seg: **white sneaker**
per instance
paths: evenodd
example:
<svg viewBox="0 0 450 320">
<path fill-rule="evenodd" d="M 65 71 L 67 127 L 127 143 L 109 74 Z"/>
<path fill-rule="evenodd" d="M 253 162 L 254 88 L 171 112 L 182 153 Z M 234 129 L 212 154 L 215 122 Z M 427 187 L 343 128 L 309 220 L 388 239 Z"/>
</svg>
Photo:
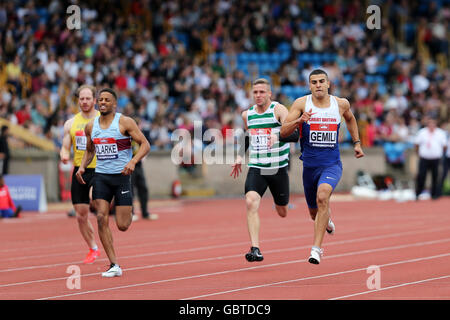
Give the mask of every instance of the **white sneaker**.
<svg viewBox="0 0 450 320">
<path fill-rule="evenodd" d="M 315 247 L 312 247 L 310 255 L 308 262 L 314 264 L 319 264 L 321 259 L 321 257 L 323 254 L 323 250 L 319 248 Z"/>
<path fill-rule="evenodd" d="M 328 223 L 326 230 L 328 234 L 333 235 L 334 235 L 335 231 L 335 225 L 331 219 L 330 217 Z"/>
<path fill-rule="evenodd" d="M 102 273 L 102 277 L 118 277 L 122 275 L 122 270 L 119 265 L 115 264 L 111 264 L 109 269 L 107 271 Z"/>
</svg>

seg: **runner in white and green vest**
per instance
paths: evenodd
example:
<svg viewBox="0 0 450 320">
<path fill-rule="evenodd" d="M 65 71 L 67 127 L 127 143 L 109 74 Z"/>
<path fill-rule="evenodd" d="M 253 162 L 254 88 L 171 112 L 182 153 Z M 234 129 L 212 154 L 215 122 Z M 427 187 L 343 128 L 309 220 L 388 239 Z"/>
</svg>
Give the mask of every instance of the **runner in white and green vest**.
<svg viewBox="0 0 450 320">
<path fill-rule="evenodd" d="M 272 101 L 268 108 L 262 113 L 257 112 L 257 105 L 250 107 L 247 111 L 247 126 L 251 141 L 248 167 L 251 167 L 264 169 L 267 168 L 280 168 L 288 166 L 290 147 L 289 143 L 279 141 L 275 143 L 269 149 L 269 137 L 273 134 L 279 136 L 281 125 L 275 114 L 275 109 L 284 108 L 284 106 L 280 105 L 278 102 Z"/>
<path fill-rule="evenodd" d="M 231 175 L 236 179 L 242 171 L 241 167 L 246 149 L 250 147 L 248 164 L 249 168 L 245 184 L 245 193 L 247 208 L 247 223 L 251 244 L 250 250 L 244 257 L 250 262 L 264 260 L 259 248 L 259 237 L 260 221 L 258 211 L 261 199 L 268 187 L 273 195 L 276 210 L 280 217 L 286 217 L 289 203 L 289 181 L 288 170 L 290 147 L 288 142 L 297 142 L 299 138 L 298 130 L 288 137 L 280 139 L 280 128 L 289 112 L 284 105 L 271 100 L 272 93 L 269 81 L 265 79 L 258 79 L 253 82 L 252 91 L 255 104 L 241 114 L 246 127 L 245 144 L 241 146 L 236 161 L 232 167 Z"/>
</svg>

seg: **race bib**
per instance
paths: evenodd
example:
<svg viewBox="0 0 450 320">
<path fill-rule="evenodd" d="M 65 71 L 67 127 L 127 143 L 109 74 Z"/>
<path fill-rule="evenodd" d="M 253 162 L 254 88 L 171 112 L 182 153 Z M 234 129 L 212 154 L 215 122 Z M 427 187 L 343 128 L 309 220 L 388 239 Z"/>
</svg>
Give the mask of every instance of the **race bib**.
<svg viewBox="0 0 450 320">
<path fill-rule="evenodd" d="M 75 145 L 77 150 L 85 151 L 86 149 L 87 138 L 86 137 L 84 131 L 76 131 L 75 134 Z"/>
<path fill-rule="evenodd" d="M 269 141 L 271 133 L 271 128 L 261 128 L 259 129 L 250 129 L 250 133 L 251 143 L 252 148 L 257 151 L 264 151 L 269 149 Z"/>
<path fill-rule="evenodd" d="M 118 148 L 116 140 L 113 138 L 95 138 L 93 141 L 95 145 L 97 160 L 104 160 L 117 159 L 119 155 L 118 152 Z"/>
<path fill-rule="evenodd" d="M 310 129 L 309 140 L 312 146 L 321 147 L 334 147 L 338 141 L 337 132 L 338 125 L 334 123 L 310 123 Z"/>
</svg>

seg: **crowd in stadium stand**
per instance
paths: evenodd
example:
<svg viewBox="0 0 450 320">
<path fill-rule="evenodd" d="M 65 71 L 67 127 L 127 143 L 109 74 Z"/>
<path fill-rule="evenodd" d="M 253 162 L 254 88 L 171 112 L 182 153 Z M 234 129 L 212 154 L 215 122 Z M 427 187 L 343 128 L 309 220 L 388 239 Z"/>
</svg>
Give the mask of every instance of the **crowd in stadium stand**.
<svg viewBox="0 0 450 320">
<path fill-rule="evenodd" d="M 135 117 L 154 149 L 164 150 L 172 148 L 171 133 L 178 128 L 192 128 L 194 121 L 202 121 L 204 130 L 208 128 L 226 129 L 243 127 L 241 112 L 253 103 L 248 89 L 255 78 L 265 77 L 271 80 L 275 99 L 289 107 L 295 98 L 308 93 L 308 73 L 316 67 L 327 70 L 331 83 L 331 94 L 348 98 L 358 121 L 364 148 L 379 144 L 385 147 L 388 161 L 394 164 L 402 161 L 403 151 L 408 147 L 426 115 L 439 118 L 442 125 L 448 124 L 450 98 L 449 42 L 450 1 L 369 1 L 381 7 L 381 29 L 367 29 L 366 22 L 369 15 L 363 1 L 301 1 L 290 0 L 268 1 L 207 0 L 77 1 L 81 11 L 80 30 L 68 28 L 67 20 L 71 15 L 66 10 L 71 3 L 64 1 L 12 1 L 0 3 L 0 57 L 1 61 L 0 116 L 26 127 L 35 134 L 45 136 L 61 144 L 63 122 L 77 110 L 74 94 L 77 87 L 84 83 L 115 88 L 118 94 L 118 111 Z"/>
</svg>

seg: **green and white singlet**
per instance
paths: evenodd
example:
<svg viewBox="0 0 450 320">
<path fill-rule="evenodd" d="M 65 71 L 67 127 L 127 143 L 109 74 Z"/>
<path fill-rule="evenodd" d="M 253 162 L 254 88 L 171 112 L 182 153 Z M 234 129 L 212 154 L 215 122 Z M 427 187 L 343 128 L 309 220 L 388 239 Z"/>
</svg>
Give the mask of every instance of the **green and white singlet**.
<svg viewBox="0 0 450 320">
<path fill-rule="evenodd" d="M 276 119 L 274 111 L 278 102 L 273 101 L 264 113 L 260 114 L 256 112 L 256 105 L 254 105 L 247 110 L 247 125 L 249 133 L 250 142 L 248 167 L 253 167 L 262 169 L 273 168 L 281 168 L 287 166 L 289 157 L 290 149 L 289 143 L 281 142 L 276 142 L 270 149 L 268 143 L 271 133 L 275 134 L 279 134 L 281 126 L 281 123 Z"/>
</svg>

